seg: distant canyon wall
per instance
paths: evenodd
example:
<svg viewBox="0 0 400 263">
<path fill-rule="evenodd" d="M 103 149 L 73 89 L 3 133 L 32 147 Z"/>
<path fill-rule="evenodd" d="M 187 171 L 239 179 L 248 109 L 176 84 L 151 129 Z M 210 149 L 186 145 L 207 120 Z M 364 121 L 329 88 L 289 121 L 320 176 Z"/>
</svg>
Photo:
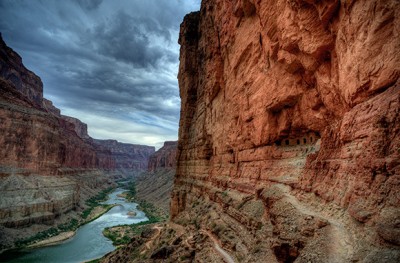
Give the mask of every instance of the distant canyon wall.
<svg viewBox="0 0 400 263">
<path fill-rule="evenodd" d="M 201 11 L 187 15 L 181 26 L 179 42 L 181 46 L 180 56 L 179 81 L 181 101 L 181 115 L 179 132 L 177 173 L 172 197 L 171 216 L 174 221 L 181 222 L 199 213 L 195 204 L 204 202 L 222 212 L 219 220 L 214 213 L 205 211 L 210 217 L 223 222 L 233 230 L 235 224 L 241 224 L 245 232 L 233 235 L 242 236 L 241 243 L 235 247 L 227 237 L 225 246 L 233 245 L 237 258 L 252 252 L 251 247 L 257 244 L 258 229 L 262 229 L 272 245 L 262 245 L 274 255 L 270 262 L 288 262 L 302 256 L 301 251 L 311 251 L 312 240 L 317 240 L 316 234 L 303 235 L 299 226 L 289 226 L 282 216 L 299 204 L 290 196 L 313 198 L 339 210 L 331 216 L 348 217 L 349 232 L 369 226 L 371 238 L 354 246 L 347 254 L 336 251 L 338 262 L 349 262 L 353 259 L 375 258 L 375 251 L 400 244 L 399 234 L 400 206 L 399 192 L 400 182 L 400 86 L 399 80 L 400 60 L 400 6 L 398 1 L 373 1 L 247 0 L 234 1 L 220 0 L 202 0 Z M 335 250 L 325 249 L 329 243 L 319 243 L 326 256 L 335 257 Z M 245 205 L 251 203 L 260 208 L 260 214 L 253 214 L 250 206 Z M 293 223 L 308 215 L 297 206 L 300 214 Z M 283 199 L 287 210 L 277 210 Z M 357 241 L 363 239 L 356 235 L 352 238 Z M 329 228 L 336 229 L 332 220 Z"/>
<path fill-rule="evenodd" d="M 148 164 L 150 156 L 155 152 L 155 147 L 151 146 L 141 145 L 122 143 L 115 140 L 102 140 L 94 139 L 93 142 L 97 145 L 101 147 L 110 151 L 112 156 L 115 160 L 116 164 L 116 170 L 120 173 L 127 177 L 132 177 L 136 176 L 147 169 Z"/>
<path fill-rule="evenodd" d="M 163 147 L 162 147 L 156 152 L 150 156 L 148 164 L 148 170 L 149 172 L 153 172 L 159 169 L 172 169 L 176 167 L 177 142 L 178 141 L 165 141 Z"/>
</svg>

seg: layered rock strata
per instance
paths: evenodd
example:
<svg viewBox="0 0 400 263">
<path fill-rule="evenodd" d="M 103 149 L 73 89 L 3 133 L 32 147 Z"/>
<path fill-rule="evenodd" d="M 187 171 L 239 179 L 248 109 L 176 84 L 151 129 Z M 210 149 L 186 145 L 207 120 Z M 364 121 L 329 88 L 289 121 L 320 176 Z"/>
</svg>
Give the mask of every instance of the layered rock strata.
<svg viewBox="0 0 400 263">
<path fill-rule="evenodd" d="M 172 197 L 171 216 L 173 221 L 182 225 L 194 235 L 208 233 L 208 240 L 214 240 L 237 262 L 376 262 L 395 262 L 400 260 L 399 241 L 400 200 L 398 193 L 400 178 L 400 82 L 399 2 L 394 0 L 384 1 L 325 1 L 203 0 L 200 11 L 186 16 L 181 28 L 179 41 L 181 45 L 179 79 L 181 102 L 177 173 Z M 207 257 L 199 245 L 192 260 L 207 262 Z M 224 257 L 217 248 L 210 252 L 222 261 Z"/>
<path fill-rule="evenodd" d="M 108 169 L 115 169 L 115 163 L 109 151 L 107 158 L 99 159 L 96 150 L 96 146 L 83 139 L 89 139 L 86 125 L 74 118 L 60 115 L 60 110 L 53 106 L 52 102 L 43 98 L 42 92 L 43 88 L 40 78 L 24 67 L 20 57 L 0 39 L 0 86 L 1 90 L 0 99 L 0 129 L 1 133 L 0 142 L 1 147 L 0 154 L 0 160 L 3 171 L 7 171 L 6 167 L 24 169 L 28 172 L 43 175 L 53 175 L 62 174 L 62 168 L 95 169 L 99 168 Z"/>
<path fill-rule="evenodd" d="M 150 172 L 154 172 L 158 169 L 162 169 L 163 168 L 167 169 L 176 167 L 177 142 L 178 141 L 165 141 L 163 147 L 162 147 L 155 153 L 150 156 L 148 163 L 148 171 Z"/>
<path fill-rule="evenodd" d="M 115 159 L 116 165 L 116 169 L 124 173 L 128 176 L 134 176 L 147 169 L 148 164 L 150 156 L 155 153 L 155 147 L 151 146 L 122 143 L 115 140 L 100 140 L 94 139 L 93 143 L 108 150 L 111 152 L 111 156 Z"/>
</svg>

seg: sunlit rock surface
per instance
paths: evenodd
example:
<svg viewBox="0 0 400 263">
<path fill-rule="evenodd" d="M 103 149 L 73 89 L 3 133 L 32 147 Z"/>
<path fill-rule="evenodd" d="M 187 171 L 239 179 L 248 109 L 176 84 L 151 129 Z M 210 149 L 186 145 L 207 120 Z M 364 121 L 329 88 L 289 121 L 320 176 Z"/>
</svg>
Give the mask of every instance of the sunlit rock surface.
<svg viewBox="0 0 400 263">
<path fill-rule="evenodd" d="M 177 175 L 172 198 L 171 213 L 173 221 L 191 229 L 200 229 L 211 231 L 227 251 L 239 262 L 371 262 L 380 257 L 391 263 L 399 259 L 399 232 L 400 208 L 399 190 L 400 176 L 400 137 L 399 36 L 399 1 L 245 1 L 203 0 L 200 12 L 187 15 L 181 26 L 179 42 L 181 46 L 179 80 L 182 103 L 179 135 Z M 207 261 L 196 253 L 195 259 Z"/>
</svg>

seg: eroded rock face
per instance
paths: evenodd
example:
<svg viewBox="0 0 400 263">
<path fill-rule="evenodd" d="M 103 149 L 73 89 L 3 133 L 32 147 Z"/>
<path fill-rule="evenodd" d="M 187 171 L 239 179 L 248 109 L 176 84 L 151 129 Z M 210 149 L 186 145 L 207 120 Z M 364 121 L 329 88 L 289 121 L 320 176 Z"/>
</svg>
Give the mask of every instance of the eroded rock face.
<svg viewBox="0 0 400 263">
<path fill-rule="evenodd" d="M 61 112 L 60 109 L 56 108 L 53 104 L 52 101 L 48 100 L 45 98 L 43 98 L 43 107 L 50 113 L 51 113 L 56 116 L 59 117 L 61 116 Z"/>
<path fill-rule="evenodd" d="M 148 171 L 150 172 L 154 172 L 158 169 L 164 169 L 175 168 L 176 166 L 177 141 L 165 141 L 163 147 L 161 148 L 156 152 L 150 156 L 148 164 Z"/>
<path fill-rule="evenodd" d="M 22 63 L 22 58 L 10 48 L 6 45 L 2 38 L 0 33 L 0 78 L 9 82 L 17 91 L 21 93 L 30 101 L 36 105 L 42 105 L 43 95 L 43 85 L 41 79 L 32 72 L 25 68 L 25 67 Z"/>
<path fill-rule="evenodd" d="M 101 171 L 79 171 L 74 170 L 72 175 L 56 176 L 24 175 L 16 171 L 11 175 L 0 179 L 0 190 L 2 197 L 0 204 L 0 224 L 5 227 L 16 228 L 26 227 L 32 224 L 36 224 L 45 223 L 50 225 L 56 218 L 83 205 L 84 199 L 96 193 L 96 189 L 110 187 L 111 184 Z"/>
<path fill-rule="evenodd" d="M 79 119 L 68 116 L 62 115 L 61 118 L 67 122 L 72 124 L 73 125 L 73 129 L 80 138 L 84 139 L 88 139 L 91 137 L 88 135 L 88 131 L 87 124 L 79 120 Z"/>
<path fill-rule="evenodd" d="M 98 145 L 110 151 L 112 156 L 116 161 L 116 168 L 123 171 L 130 173 L 132 172 L 136 174 L 147 169 L 149 158 L 155 151 L 155 147 L 151 146 L 130 144 L 125 143 L 121 143 L 115 140 L 100 140 L 94 139 L 93 141 L 95 145 Z"/>
<path fill-rule="evenodd" d="M 188 219 L 195 217 L 200 228 L 214 229 L 207 217 L 224 227 L 230 227 L 229 234 L 219 230 L 214 232 L 237 259 L 244 258 L 247 252 L 256 263 L 259 259 L 253 248 L 262 242 L 258 252 L 276 262 L 292 262 L 297 259 L 301 262 L 348 262 L 377 257 L 383 250 L 398 251 L 398 240 L 388 229 L 398 232 L 398 226 L 392 223 L 400 218 L 400 202 L 398 191 L 400 184 L 400 85 L 399 81 L 400 49 L 398 38 L 400 25 L 398 1 L 309 1 L 303 0 L 285 1 L 243 0 L 239 1 L 215 0 L 203 0 L 200 12 L 188 14 L 182 24 L 179 42 L 181 46 L 179 76 L 180 94 L 182 102 L 179 134 L 177 174 L 172 198 L 171 211 L 172 219 L 190 228 L 193 223 Z M 196 203 L 207 204 L 216 211 L 197 210 Z M 239 237 L 240 243 L 230 242 L 228 236 Z M 288 221 L 293 215 L 298 215 L 296 220 Z M 323 239 L 326 233 L 332 240 Z M 313 254 L 316 248 L 321 254 Z"/>
<path fill-rule="evenodd" d="M 5 167 L 24 169 L 31 173 L 36 173 L 42 175 L 54 175 L 62 173 L 61 168 L 115 169 L 115 162 L 109 151 L 106 158 L 98 158 L 95 146 L 88 142 L 87 125 L 74 118 L 60 115 L 60 111 L 49 100 L 43 99 L 42 91 L 43 87 L 40 78 L 23 66 L 20 56 L 7 46 L 1 38 L 0 43 L 0 63 L 1 67 L 0 82 L 1 93 L 0 98 L 0 130 L 2 135 L 0 139 L 0 166 Z"/>
<path fill-rule="evenodd" d="M 59 173 L 59 169 L 64 167 L 75 168 L 84 168 L 93 169 L 97 168 L 110 169 L 115 169 L 115 162 L 109 151 L 108 157 L 104 158 L 97 157 L 96 147 L 86 142 L 77 136 L 75 132 L 75 126 L 71 123 L 46 112 L 39 108 L 28 107 L 21 105 L 9 100 L 0 100 L 0 117 L 2 120 L 0 127 L 1 134 L 0 143 L 2 146 L 0 150 L 0 165 L 5 166 L 23 168 L 35 173 L 45 175 L 54 175 Z"/>
</svg>

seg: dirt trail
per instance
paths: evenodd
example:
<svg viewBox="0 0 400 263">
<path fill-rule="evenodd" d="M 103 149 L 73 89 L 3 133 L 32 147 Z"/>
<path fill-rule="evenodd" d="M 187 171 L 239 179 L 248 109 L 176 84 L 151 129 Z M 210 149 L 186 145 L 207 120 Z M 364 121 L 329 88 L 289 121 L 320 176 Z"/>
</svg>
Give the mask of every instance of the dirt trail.
<svg viewBox="0 0 400 263">
<path fill-rule="evenodd" d="M 171 222 L 168 223 L 168 224 L 170 228 L 174 229 L 176 232 L 175 236 L 182 237 L 183 237 L 186 232 L 185 228 L 181 225 Z M 191 235 L 189 236 L 183 240 L 184 244 L 188 247 L 192 247 L 192 244 L 189 242 L 193 240 L 193 235 Z"/>
<path fill-rule="evenodd" d="M 220 247 L 219 242 L 209 231 L 205 230 L 200 230 L 200 232 L 202 232 L 209 236 L 212 241 L 213 241 L 214 245 L 214 247 L 218 253 L 219 253 L 226 263 L 235 263 L 235 261 L 225 250 Z"/>
<path fill-rule="evenodd" d="M 150 249 L 150 246 L 153 241 L 160 235 L 161 231 L 164 228 L 157 225 L 156 225 L 152 227 L 154 228 L 152 229 L 156 229 L 157 231 L 157 232 L 153 237 L 152 236 L 150 240 L 145 243 L 145 247 L 148 249 L 146 250 Z M 146 251 L 144 250 L 140 253 L 142 254 Z"/>
<path fill-rule="evenodd" d="M 168 226 L 176 231 L 176 236 L 180 236 L 184 234 L 186 232 L 185 228 L 181 225 L 174 223 L 170 221 L 169 223 L 168 221 Z"/>
<path fill-rule="evenodd" d="M 320 212 L 324 209 L 321 207 L 316 207 L 301 202 L 294 196 L 290 192 L 290 188 L 287 186 L 279 183 L 278 187 L 282 190 L 284 194 L 286 199 L 298 210 L 302 213 L 308 215 L 315 217 L 324 219 L 330 223 L 331 231 L 331 235 L 329 235 L 331 247 L 332 249 L 327 262 L 339 262 L 337 263 L 350 261 L 354 253 L 354 249 L 353 249 L 356 245 L 351 231 L 345 225 L 345 224 L 336 218 L 326 213 Z M 317 205 L 316 201 L 313 205 Z M 317 204 L 320 206 L 323 204 Z"/>
</svg>

